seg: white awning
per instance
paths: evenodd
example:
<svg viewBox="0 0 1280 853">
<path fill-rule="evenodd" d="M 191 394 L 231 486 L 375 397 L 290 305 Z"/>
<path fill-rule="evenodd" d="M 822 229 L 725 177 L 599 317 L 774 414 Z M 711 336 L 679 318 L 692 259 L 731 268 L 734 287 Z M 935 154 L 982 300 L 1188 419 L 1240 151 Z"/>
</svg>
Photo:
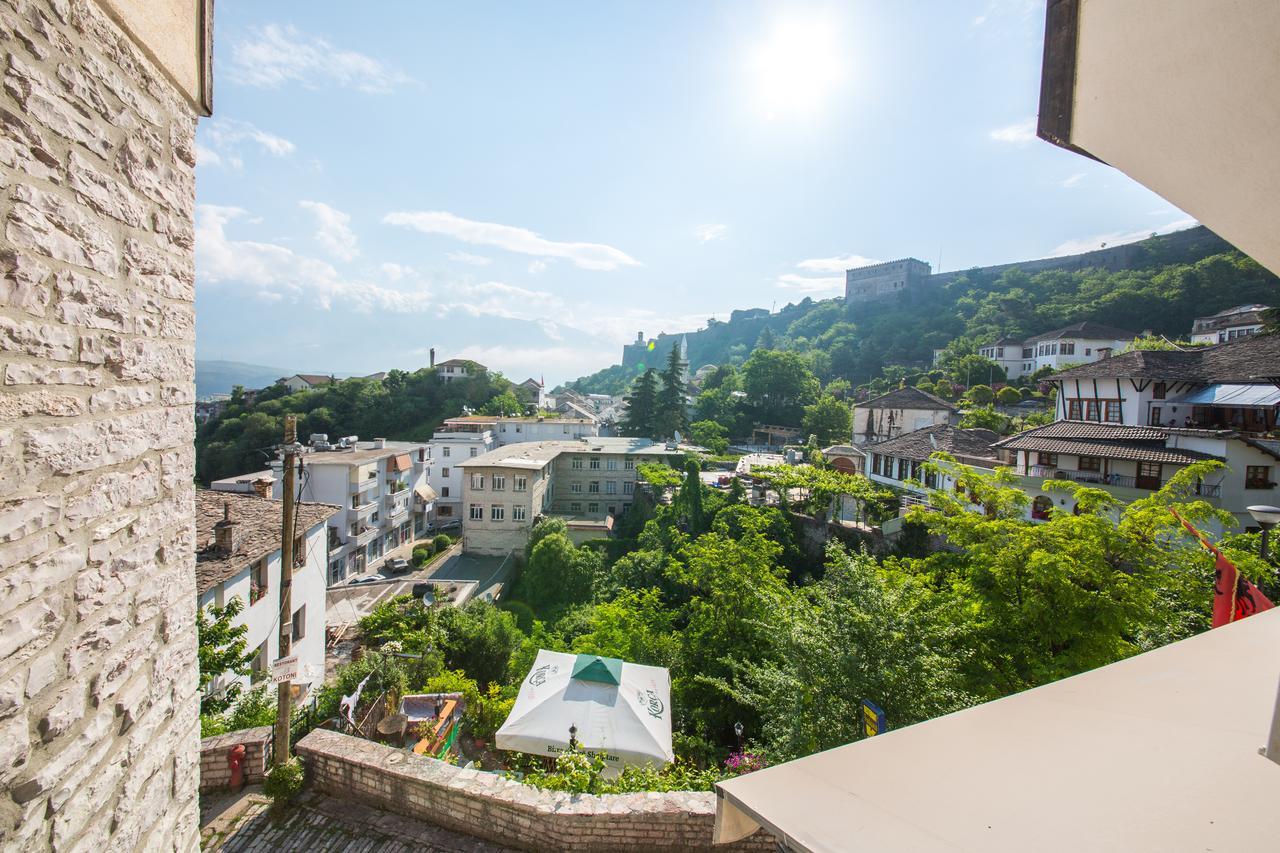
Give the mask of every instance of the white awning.
<svg viewBox="0 0 1280 853">
<path fill-rule="evenodd" d="M 1268 407 L 1280 404 L 1280 388 L 1271 384 L 1216 384 L 1169 401 L 1172 402 L 1208 406 L 1239 407 Z"/>
<path fill-rule="evenodd" d="M 731 842 L 762 826 L 795 851 L 1080 851 L 1275 850 L 1280 834 L 1280 766 L 1257 753 L 1265 745 L 1280 678 L 1280 608 L 1126 660 L 1006 698 L 719 783 L 715 842 Z"/>
</svg>

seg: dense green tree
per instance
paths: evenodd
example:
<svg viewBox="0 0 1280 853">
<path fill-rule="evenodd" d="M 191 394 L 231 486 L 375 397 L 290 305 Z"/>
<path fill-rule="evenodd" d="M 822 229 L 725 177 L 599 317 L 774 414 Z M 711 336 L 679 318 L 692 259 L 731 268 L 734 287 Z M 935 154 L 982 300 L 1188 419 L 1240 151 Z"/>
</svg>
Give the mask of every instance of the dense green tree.
<svg viewBox="0 0 1280 853">
<path fill-rule="evenodd" d="M 516 617 L 511 613 L 499 609 L 487 601 L 473 600 L 462 608 L 445 607 L 439 610 L 440 647 L 447 667 L 465 672 L 481 686 L 491 683 L 502 683 L 505 679 L 512 655 L 525 637 L 516 624 Z"/>
<path fill-rule="evenodd" d="M 965 429 L 979 428 L 988 429 L 1001 434 L 1007 434 L 1012 431 L 1012 419 L 996 411 L 990 406 L 980 406 L 965 410 L 959 422 L 959 427 Z"/>
<path fill-rule="evenodd" d="M 518 582 L 516 597 L 528 603 L 539 616 L 557 615 L 572 605 L 588 601 L 592 598 L 592 585 L 600 563 L 600 556 L 590 548 L 575 546 L 566 535 L 557 532 L 544 536 L 534 547 Z"/>
<path fill-rule="evenodd" d="M 526 406 L 511 390 L 507 390 L 484 403 L 479 410 L 481 414 L 499 416 L 519 416 L 524 414 Z"/>
<path fill-rule="evenodd" d="M 812 405 L 805 407 L 802 423 L 804 431 L 815 436 L 819 445 L 824 446 L 850 442 L 852 435 L 852 418 L 850 406 L 827 394 Z"/>
<path fill-rule="evenodd" d="M 595 654 L 653 666 L 673 668 L 679 665 L 680 643 L 674 631 L 675 612 L 665 605 L 658 589 L 654 588 L 622 589 L 611 600 L 595 604 L 585 615 L 587 631 L 575 637 L 571 647 L 573 652 L 580 654 Z"/>
<path fill-rule="evenodd" d="M 625 400 L 626 411 L 619 424 L 620 430 L 626 435 L 652 438 L 657 436 L 660 427 L 659 396 L 659 381 L 656 371 L 649 369 L 638 376 Z"/>
<path fill-rule="evenodd" d="M 1005 382 L 1006 373 L 1003 367 L 992 360 L 979 355 L 968 355 L 955 360 L 950 367 L 950 379 L 956 383 L 967 386 L 982 384 L 986 385 L 989 392 L 991 383 Z"/>
<path fill-rule="evenodd" d="M 743 386 L 756 421 L 762 423 L 792 426 L 800 426 L 804 408 L 818 399 L 819 383 L 798 353 L 774 350 L 758 349 L 748 358 L 743 370 L 744 377 Z"/>
<path fill-rule="evenodd" d="M 687 363 L 681 355 L 679 344 L 675 343 L 668 354 L 658 390 L 657 410 L 654 438 L 668 438 L 688 430 L 687 393 Z"/>
<path fill-rule="evenodd" d="M 1023 397 L 1022 393 L 1016 388 L 1005 386 L 996 393 L 996 400 L 1002 405 L 1009 406 L 1016 405 L 1022 401 Z"/>
<path fill-rule="evenodd" d="M 690 426 L 690 438 L 694 444 L 705 447 L 714 454 L 719 455 L 726 452 L 729 445 L 727 427 L 713 420 L 694 421 Z"/>
<path fill-rule="evenodd" d="M 976 384 L 969 388 L 965 395 L 966 399 L 971 403 L 977 406 L 989 406 L 995 401 L 995 394 L 990 386 L 983 384 Z"/>
<path fill-rule="evenodd" d="M 704 531 L 706 522 L 703 505 L 705 488 L 701 482 L 700 473 L 700 467 L 697 461 L 688 459 L 685 466 L 685 477 L 679 493 L 680 505 L 684 512 L 687 523 L 687 532 L 692 536 L 698 536 Z"/>
<path fill-rule="evenodd" d="M 240 677 L 249 675 L 249 667 L 256 653 L 246 652 L 248 624 L 234 625 L 235 618 L 243 610 L 244 602 L 237 595 L 220 607 L 215 605 L 197 609 L 196 618 L 198 649 L 198 685 L 201 696 L 201 714 L 214 714 L 224 712 L 240 695 L 241 685 L 235 681 L 221 692 L 210 694 L 205 692 L 213 679 L 222 676 Z"/>
</svg>

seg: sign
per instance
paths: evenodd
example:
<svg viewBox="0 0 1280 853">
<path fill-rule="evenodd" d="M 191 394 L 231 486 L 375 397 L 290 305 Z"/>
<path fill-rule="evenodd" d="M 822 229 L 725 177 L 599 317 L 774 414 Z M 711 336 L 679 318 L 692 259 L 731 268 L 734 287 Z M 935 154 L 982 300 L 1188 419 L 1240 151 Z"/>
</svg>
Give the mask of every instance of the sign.
<svg viewBox="0 0 1280 853">
<path fill-rule="evenodd" d="M 292 655 L 278 659 L 272 664 L 272 682 L 278 684 L 297 680 L 299 672 L 299 663 L 297 655 Z"/>
<path fill-rule="evenodd" d="M 865 735 L 869 737 L 877 735 L 887 730 L 885 712 L 870 700 L 863 700 L 862 705 L 864 729 Z"/>
</svg>

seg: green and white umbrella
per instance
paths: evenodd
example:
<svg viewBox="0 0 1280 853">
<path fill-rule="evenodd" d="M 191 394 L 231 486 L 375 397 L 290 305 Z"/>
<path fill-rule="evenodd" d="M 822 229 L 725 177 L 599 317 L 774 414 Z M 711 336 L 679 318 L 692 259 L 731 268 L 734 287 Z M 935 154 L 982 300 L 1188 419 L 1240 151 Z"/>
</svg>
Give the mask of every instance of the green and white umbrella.
<svg viewBox="0 0 1280 853">
<path fill-rule="evenodd" d="M 668 669 L 629 663 L 617 659 L 540 650 L 530 673 L 524 679 L 510 715 L 496 734 L 496 745 L 501 749 L 551 756 L 568 750 L 571 734 L 584 751 L 604 758 L 606 765 L 616 769 L 625 766 L 658 766 L 673 761 L 670 703 L 670 678 Z"/>
</svg>

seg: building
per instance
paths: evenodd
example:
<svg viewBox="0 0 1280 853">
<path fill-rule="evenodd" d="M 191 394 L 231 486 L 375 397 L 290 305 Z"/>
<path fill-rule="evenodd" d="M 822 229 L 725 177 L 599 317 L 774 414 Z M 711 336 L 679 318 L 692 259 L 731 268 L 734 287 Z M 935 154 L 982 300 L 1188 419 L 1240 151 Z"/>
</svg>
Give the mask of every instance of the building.
<svg viewBox="0 0 1280 853">
<path fill-rule="evenodd" d="M 1224 343 L 1256 334 L 1264 328 L 1263 313 L 1269 310 L 1269 306 L 1255 303 L 1233 307 L 1209 316 L 1196 318 L 1193 322 L 1190 339 L 1192 344 L 1207 344 Z"/>
<path fill-rule="evenodd" d="M 852 303 L 878 300 L 921 287 L 929 282 L 932 272 L 930 264 L 913 258 L 897 260 L 846 270 L 845 300 Z"/>
<path fill-rule="evenodd" d="M 265 682 L 279 653 L 279 619 L 281 615 L 281 554 L 282 504 L 269 498 L 199 489 L 196 493 L 196 581 L 197 607 L 222 606 L 238 596 L 244 605 L 234 624 L 247 626 L 247 649 L 257 650 L 250 678 L 223 675 L 210 682 L 207 692 L 220 693 L 234 682 Z M 341 508 L 328 504 L 299 503 L 297 513 L 294 568 L 290 595 L 292 630 L 291 654 L 299 657 L 299 699 L 324 680 L 326 642 L 326 572 L 328 548 L 327 521 Z"/>
<path fill-rule="evenodd" d="M 1088 321 L 1021 339 L 1007 337 L 979 348 L 979 354 L 994 361 L 1004 368 L 1009 379 L 1031 375 L 1044 368 L 1058 368 L 1071 364 L 1090 363 L 1117 353 L 1130 344 L 1137 336 L 1132 332 Z M 982 380 L 978 377 L 973 377 L 974 384 Z"/>
<path fill-rule="evenodd" d="M 457 464 L 493 450 L 497 445 L 493 432 L 493 419 L 474 420 L 470 418 L 454 418 L 447 421 L 433 435 L 428 445 L 427 481 L 435 493 L 435 526 L 443 529 L 460 523 L 462 518 L 463 482 L 464 472 Z"/>
<path fill-rule="evenodd" d="M 854 474 L 862 474 L 865 470 L 865 455 L 862 449 L 852 445 L 834 445 L 822 449 L 823 459 L 840 472 Z"/>
<path fill-rule="evenodd" d="M 329 520 L 329 551 L 328 578 L 330 585 L 376 569 L 393 550 L 428 534 L 433 516 L 435 495 L 425 474 L 429 465 L 427 443 L 378 440 L 356 443 L 351 449 L 306 452 L 301 456 L 303 465 L 298 494 L 299 500 L 337 505 L 340 509 Z M 273 485 L 273 498 L 282 499 L 283 479 L 277 476 Z"/>
<path fill-rule="evenodd" d="M 599 427 L 593 417 L 518 417 L 468 415 L 447 419 L 442 426 L 442 430 L 450 431 L 458 429 L 486 429 L 492 432 L 497 446 L 534 441 L 571 441 L 599 435 Z"/>
<path fill-rule="evenodd" d="M 463 359 L 449 359 L 432 365 L 440 378 L 446 382 L 468 379 L 478 375 L 486 370 L 483 366 L 474 361 Z"/>
<path fill-rule="evenodd" d="M 933 394 L 911 386 L 906 386 L 883 394 L 864 403 L 856 403 L 853 413 L 853 430 L 852 439 L 854 444 L 865 444 L 883 441 L 917 430 L 936 425 L 958 423 L 960 415 L 958 408 Z"/>
<path fill-rule="evenodd" d="M 230 401 L 230 394 L 214 394 L 205 399 L 197 400 L 195 404 L 195 416 L 197 423 L 202 424 L 220 416 Z"/>
<path fill-rule="evenodd" d="M 951 490 L 955 488 L 954 478 L 924 472 L 921 465 L 935 452 L 945 452 L 962 464 L 983 469 L 993 469 L 1000 463 L 995 445 L 999 438 L 997 433 L 984 429 L 962 429 L 949 423 L 942 423 L 918 429 L 884 441 L 860 446 L 866 460 L 865 475 L 874 482 L 906 491 L 911 495 L 902 501 L 904 509 L 912 504 L 924 502 L 929 489 Z M 907 480 L 918 481 L 920 485 L 908 484 Z"/>
<path fill-rule="evenodd" d="M 216 480 L 210 483 L 211 490 L 218 492 L 246 494 L 256 494 L 262 497 L 271 498 L 274 490 L 274 483 L 277 478 L 276 473 L 270 469 Z"/>
<path fill-rule="evenodd" d="M 547 403 L 547 397 L 543 381 L 531 377 L 515 386 L 515 390 L 518 396 L 528 399 L 531 405 L 541 410 Z"/>
<path fill-rule="evenodd" d="M 613 521 L 633 502 L 637 464 L 682 457 L 681 452 L 644 439 L 595 437 L 569 441 L 527 442 L 503 446 L 458 465 L 464 472 L 463 500 L 467 510 L 462 523 L 465 550 L 469 553 L 494 555 L 507 554 L 523 548 L 534 523 L 542 515 L 563 516 L 582 539 L 608 535 Z"/>
<path fill-rule="evenodd" d="M 291 376 L 279 378 L 276 383 L 285 385 L 290 391 L 294 393 L 330 384 L 336 380 L 331 376 L 312 374 L 296 374 Z"/>
</svg>

